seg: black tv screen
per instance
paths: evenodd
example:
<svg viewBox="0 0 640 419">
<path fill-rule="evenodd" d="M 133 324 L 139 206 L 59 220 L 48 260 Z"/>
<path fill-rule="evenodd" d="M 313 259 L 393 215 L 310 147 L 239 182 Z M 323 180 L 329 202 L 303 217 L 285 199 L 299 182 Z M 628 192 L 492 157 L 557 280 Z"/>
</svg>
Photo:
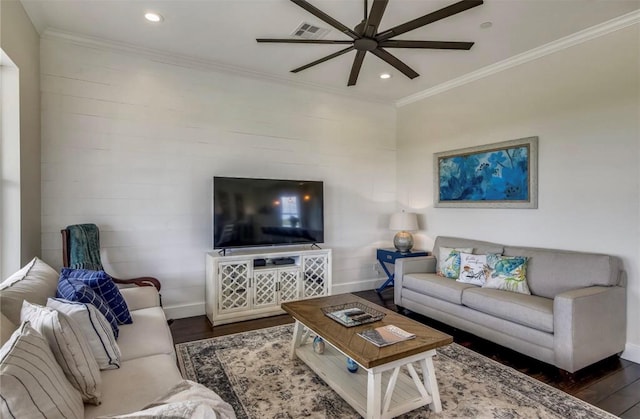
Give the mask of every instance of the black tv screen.
<svg viewBox="0 0 640 419">
<path fill-rule="evenodd" d="M 215 249 L 263 246 L 322 243 L 324 239 L 323 196 L 323 182 L 317 181 L 283 180 L 227 177 L 214 177 L 213 187 L 214 229 L 213 239 Z"/>
</svg>

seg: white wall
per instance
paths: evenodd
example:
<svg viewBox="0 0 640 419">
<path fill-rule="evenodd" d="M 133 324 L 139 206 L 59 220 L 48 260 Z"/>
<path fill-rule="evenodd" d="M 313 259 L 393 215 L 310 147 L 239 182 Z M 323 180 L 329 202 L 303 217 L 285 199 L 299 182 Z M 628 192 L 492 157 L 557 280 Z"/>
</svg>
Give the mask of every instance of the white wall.
<svg viewBox="0 0 640 419">
<path fill-rule="evenodd" d="M 20 201 L 18 210 L 21 217 L 13 222 L 19 222 L 19 241 L 12 242 L 13 246 L 19 245 L 19 261 L 12 260 L 2 269 L 10 271 L 17 265 L 23 265 L 35 256 L 40 254 L 41 209 L 40 182 L 41 173 L 40 158 L 41 125 L 40 120 L 40 85 L 39 66 L 40 54 L 39 45 L 40 41 L 39 36 L 19 1 L 15 0 L 1 0 L 0 5 L 0 47 L 10 58 L 19 70 L 20 151 L 13 158 L 19 158 L 19 177 L 17 186 L 15 177 L 11 179 L 12 187 L 19 187 Z"/>
<path fill-rule="evenodd" d="M 418 244 L 429 249 L 438 235 L 450 235 L 512 244 L 607 253 L 621 257 L 628 275 L 628 297 L 627 354 L 633 353 L 637 362 L 640 358 L 640 221 L 640 81 L 640 29 L 635 25 L 406 106 L 398 110 L 398 200 L 402 206 L 416 210 L 426 218 L 426 228 L 418 236 Z M 433 153 L 530 136 L 539 136 L 539 208 L 526 210 L 433 208 Z"/>
<path fill-rule="evenodd" d="M 212 179 L 213 175 L 321 180 L 325 182 L 325 246 L 333 249 L 333 279 L 335 292 L 372 287 L 380 282 L 373 268 L 376 245 L 389 236 L 384 224 L 395 207 L 395 111 L 392 106 L 365 102 L 221 72 L 181 62 L 165 56 L 137 54 L 44 35 L 41 42 L 42 78 L 42 235 L 44 260 L 58 268 L 61 264 L 60 229 L 72 223 L 94 222 L 100 226 L 105 269 L 117 277 L 152 275 L 162 280 L 164 305 L 173 317 L 204 314 L 204 254 L 211 249 L 212 223 L 211 219 Z"/>
</svg>

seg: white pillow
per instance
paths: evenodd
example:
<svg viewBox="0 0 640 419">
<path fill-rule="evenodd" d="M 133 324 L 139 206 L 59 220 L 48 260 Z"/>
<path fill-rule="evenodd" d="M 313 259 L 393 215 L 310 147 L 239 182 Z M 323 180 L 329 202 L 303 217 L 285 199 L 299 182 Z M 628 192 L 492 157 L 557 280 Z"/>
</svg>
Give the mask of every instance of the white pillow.
<svg viewBox="0 0 640 419">
<path fill-rule="evenodd" d="M 0 350 L 0 418 L 33 418 L 37 417 L 56 418 L 84 418 L 84 407 L 80 393 L 67 380 L 61 368 L 57 363 L 46 340 L 26 321 L 14 333 L 10 339 Z"/>
<path fill-rule="evenodd" d="M 48 298 L 47 306 L 65 314 L 75 320 L 86 337 L 98 365 L 101 370 L 110 369 L 115 369 L 120 367 L 121 352 L 117 344 L 110 324 L 104 316 L 93 305 L 84 303 L 72 302 L 61 299 Z"/>
<path fill-rule="evenodd" d="M 36 257 L 21 269 L 12 275 L 0 284 L 0 307 L 4 315 L 16 325 L 20 325 L 20 314 L 22 307 L 22 302 L 25 300 L 42 305 L 46 305 L 47 298 L 55 296 L 59 277 L 59 273 L 37 257 Z"/>
<path fill-rule="evenodd" d="M 32 304 L 24 300 L 21 315 L 21 320 L 30 322 L 31 326 L 47 340 L 56 360 L 72 385 L 81 393 L 83 401 L 98 405 L 101 401 L 101 390 L 102 384 L 99 367 L 91 350 L 87 339 L 77 323 L 66 315 L 51 308 Z"/>
<path fill-rule="evenodd" d="M 486 281 L 487 267 L 487 255 L 478 255 L 467 253 L 460 253 L 461 262 L 460 263 L 460 271 L 459 278 L 456 280 L 459 282 L 472 284 L 480 286 L 484 285 Z"/>
</svg>

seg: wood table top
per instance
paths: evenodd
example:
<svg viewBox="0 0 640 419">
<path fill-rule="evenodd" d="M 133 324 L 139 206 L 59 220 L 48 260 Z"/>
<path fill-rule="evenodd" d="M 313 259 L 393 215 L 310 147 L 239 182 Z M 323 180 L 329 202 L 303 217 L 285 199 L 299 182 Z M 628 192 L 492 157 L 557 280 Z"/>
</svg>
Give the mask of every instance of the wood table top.
<svg viewBox="0 0 640 419">
<path fill-rule="evenodd" d="M 446 345 L 454 342 L 452 337 L 392 311 L 384 308 L 352 294 L 336 295 L 290 302 L 281 304 L 282 309 L 299 321 L 317 333 L 328 342 L 364 367 L 370 368 L 388 363 Z M 349 303 L 360 303 L 385 314 L 383 320 L 352 327 L 346 327 L 324 314 L 321 308 L 334 306 Z M 384 347 L 378 347 L 356 334 L 361 331 L 385 325 L 394 325 L 408 332 L 415 334 L 416 338 L 400 342 Z"/>
</svg>

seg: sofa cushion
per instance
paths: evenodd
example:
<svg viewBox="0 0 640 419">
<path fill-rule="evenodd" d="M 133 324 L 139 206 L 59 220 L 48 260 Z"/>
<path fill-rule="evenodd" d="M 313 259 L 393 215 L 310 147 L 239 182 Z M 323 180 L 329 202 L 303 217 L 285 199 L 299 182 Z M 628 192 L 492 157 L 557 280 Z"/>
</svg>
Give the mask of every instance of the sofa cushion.
<svg viewBox="0 0 640 419">
<path fill-rule="evenodd" d="M 3 314 L 12 322 L 18 326 L 20 323 L 20 314 L 22 307 L 22 302 L 26 299 L 30 302 L 41 305 L 46 305 L 47 298 L 55 296 L 59 276 L 56 271 L 40 259 L 36 257 L 21 269 L 12 275 L 0 284 L 0 308 Z"/>
<path fill-rule="evenodd" d="M 120 419 L 131 418 L 145 419 L 152 418 L 165 418 L 170 419 L 179 418 L 183 419 L 190 418 L 235 419 L 236 415 L 230 404 L 226 402 L 216 393 L 203 385 L 194 382 L 189 380 L 183 380 L 165 395 L 148 406 L 143 410 L 123 415 L 111 417 Z"/>
<path fill-rule="evenodd" d="M 70 384 L 56 360 L 45 338 L 33 328 L 28 322 L 24 322 L 14 333 L 10 339 L 0 350 L 0 418 L 33 418 L 37 417 L 54 418 L 82 418 L 84 409 L 80 393 Z"/>
<path fill-rule="evenodd" d="M 425 273 L 404 274 L 403 281 L 403 288 L 405 288 L 443 300 L 456 304 L 462 304 L 462 291 L 470 288 L 476 288 L 475 285 L 468 284 L 459 282 L 433 274 Z"/>
<path fill-rule="evenodd" d="M 172 337 L 167 322 L 164 312 L 160 307 L 145 308 L 147 309 L 136 310 L 131 312 L 133 323 L 128 325 L 122 325 L 120 328 L 120 335 L 118 342 L 122 355 L 122 361 L 134 359 L 151 355 L 164 354 L 175 355 Z"/>
<path fill-rule="evenodd" d="M 101 386 L 100 371 L 87 339 L 79 325 L 65 314 L 49 307 L 45 307 L 24 301 L 21 315 L 22 321 L 27 321 L 46 339 L 55 358 L 69 381 L 81 394 L 83 401 L 95 404 L 99 404 L 101 400 Z"/>
<path fill-rule="evenodd" d="M 453 279 L 457 279 L 460 273 L 461 259 L 461 252 L 471 253 L 474 249 L 470 248 L 459 248 L 439 247 L 437 262 L 439 268 L 436 272 L 441 276 Z"/>
<path fill-rule="evenodd" d="M 17 326 L 7 318 L 4 314 L 0 313 L 0 346 L 7 342 L 13 333 L 17 328 Z"/>
<path fill-rule="evenodd" d="M 542 249 L 523 247 L 506 246 L 503 254 L 509 256 L 525 256 L 529 258 L 527 266 L 527 282 L 532 294 L 552 298 L 561 293 L 575 289 L 593 286 L 613 286 L 618 284 L 620 271 L 619 261 L 616 257 L 607 255 L 566 251 L 562 250 Z"/>
<path fill-rule="evenodd" d="M 56 297 L 70 301 L 90 304 L 97 308 L 100 312 L 108 321 L 115 337 L 118 338 L 119 332 L 118 322 L 113 312 L 106 302 L 88 285 L 77 279 L 73 279 L 63 274 L 59 279 Z"/>
<path fill-rule="evenodd" d="M 487 276 L 483 287 L 508 291 L 524 294 L 531 294 L 527 284 L 527 266 L 528 258 L 521 256 L 504 256 L 497 254 L 489 253 L 486 258 L 487 264 Z"/>
<path fill-rule="evenodd" d="M 136 287 L 120 288 L 120 292 L 124 299 L 130 311 L 146 308 L 160 306 L 160 295 L 156 288 L 151 286 L 134 286 Z"/>
<path fill-rule="evenodd" d="M 462 304 L 470 308 L 510 321 L 514 322 L 546 332 L 553 333 L 553 300 L 548 298 L 531 295 L 526 295 L 500 290 L 481 288 L 465 289 L 462 296 Z"/>
<path fill-rule="evenodd" d="M 85 405 L 85 418 L 91 418 L 107 415 L 116 415 L 133 412 L 140 410 L 165 394 L 182 380 L 174 357 L 167 355 L 156 355 L 123 362 L 120 369 L 102 371 L 103 389 L 103 402 L 100 406 L 90 405 Z"/>
<path fill-rule="evenodd" d="M 101 370 L 118 368 L 120 364 L 121 353 L 116 341 L 109 323 L 103 315 L 92 305 L 87 303 L 71 302 L 66 300 L 49 298 L 46 305 L 64 313 L 73 319 L 80 327 L 87 338 L 90 347 L 98 365 Z"/>
<path fill-rule="evenodd" d="M 105 271 L 99 270 L 99 271 L 83 269 L 79 269 L 63 268 L 61 272 L 61 276 L 66 278 L 77 279 L 87 285 L 99 296 L 104 300 L 112 311 L 119 325 L 120 324 L 129 324 L 132 322 L 128 307 L 118 288 L 109 275 Z"/>
</svg>

